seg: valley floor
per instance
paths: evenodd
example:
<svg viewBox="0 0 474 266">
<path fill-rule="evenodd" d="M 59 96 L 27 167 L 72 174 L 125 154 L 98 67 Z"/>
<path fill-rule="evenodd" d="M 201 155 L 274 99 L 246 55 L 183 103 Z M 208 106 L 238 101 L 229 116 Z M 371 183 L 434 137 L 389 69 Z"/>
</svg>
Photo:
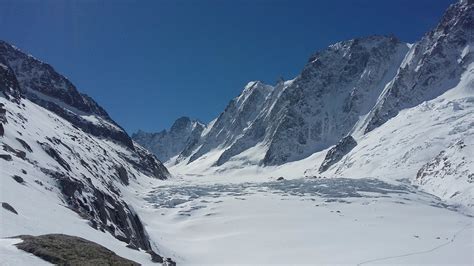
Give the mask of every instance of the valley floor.
<svg viewBox="0 0 474 266">
<path fill-rule="evenodd" d="M 390 184 L 374 179 L 326 179 L 306 178 L 285 180 L 266 179 L 262 181 L 241 179 L 241 181 L 191 176 L 181 176 L 161 183 L 140 196 L 146 203 L 140 211 L 148 231 L 164 255 L 176 259 L 179 265 L 202 264 L 293 264 L 341 264 L 360 265 L 409 263 L 414 264 L 424 263 L 450 265 L 456 264 L 473 265 L 474 235 L 473 217 L 463 214 L 444 204 L 436 197 L 419 191 L 402 181 Z"/>
</svg>

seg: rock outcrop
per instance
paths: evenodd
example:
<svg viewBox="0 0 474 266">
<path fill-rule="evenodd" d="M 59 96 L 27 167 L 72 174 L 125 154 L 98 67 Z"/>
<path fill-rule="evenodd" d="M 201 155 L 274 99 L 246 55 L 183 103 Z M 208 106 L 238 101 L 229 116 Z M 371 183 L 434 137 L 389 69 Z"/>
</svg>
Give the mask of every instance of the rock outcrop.
<svg viewBox="0 0 474 266">
<path fill-rule="evenodd" d="M 328 151 L 320 167 L 319 168 L 319 172 L 321 173 L 327 170 L 329 167 L 338 162 L 357 145 L 357 143 L 352 136 L 347 136 L 343 138 L 337 143 L 337 144 Z"/>
</svg>

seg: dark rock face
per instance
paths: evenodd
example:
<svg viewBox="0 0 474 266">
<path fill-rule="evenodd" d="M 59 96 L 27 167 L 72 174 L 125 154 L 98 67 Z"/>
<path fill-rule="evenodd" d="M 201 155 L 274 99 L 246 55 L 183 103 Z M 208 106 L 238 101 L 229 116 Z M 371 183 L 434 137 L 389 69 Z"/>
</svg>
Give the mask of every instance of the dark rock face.
<svg viewBox="0 0 474 266">
<path fill-rule="evenodd" d="M 58 265 L 124 265 L 138 266 L 139 264 L 133 261 L 120 257 L 110 250 L 96 243 L 79 237 L 61 234 L 49 234 L 47 235 L 33 236 L 27 235 L 17 236 L 23 240 L 23 242 L 16 244 L 17 248 L 35 255 L 48 262 Z"/>
<path fill-rule="evenodd" d="M 401 68 L 398 74 L 372 112 L 368 123 L 365 132 L 369 132 L 381 125 L 391 118 L 397 115 L 400 110 L 412 107 L 424 102 L 435 98 L 458 84 L 461 75 L 473 61 L 472 45 L 474 41 L 474 5 L 472 1 L 461 1 L 450 6 L 435 29 L 429 32 L 409 50 L 410 57 Z"/>
<path fill-rule="evenodd" d="M 23 148 L 29 152 L 32 152 L 33 151 L 31 147 L 23 140 L 19 138 L 16 138 L 16 139 L 23 147 Z"/>
<path fill-rule="evenodd" d="M 61 156 L 50 144 L 46 143 L 38 142 L 45 152 L 56 161 L 60 165 L 67 171 L 71 171 L 71 167 L 70 166 Z"/>
<path fill-rule="evenodd" d="M 0 97 L 4 97 L 7 99 L 18 103 L 21 97 L 21 93 L 19 84 L 13 71 L 6 63 L 4 59 L 0 55 Z M 0 103 L 0 137 L 4 136 L 5 130 L 5 126 L 4 126 L 7 122 L 6 114 L 6 110 L 3 103 Z"/>
<path fill-rule="evenodd" d="M 264 103 L 273 91 L 273 87 L 265 84 L 259 81 L 252 81 L 247 84 L 241 94 L 237 97 L 230 101 L 223 112 L 219 116 L 213 124 L 208 133 L 201 142 L 201 147 L 191 156 L 189 161 L 191 162 L 195 160 L 211 150 L 219 146 L 227 147 L 234 143 L 235 141 L 251 123 L 255 120 L 262 110 Z M 222 158 L 215 164 L 220 165 L 223 160 Z"/>
<path fill-rule="evenodd" d="M 7 160 L 5 161 L 10 161 L 12 160 L 12 156 L 8 154 L 0 154 L 0 159 Z"/>
<path fill-rule="evenodd" d="M 12 99 L 19 100 L 21 96 L 20 86 L 16 77 L 13 70 L 8 66 L 8 64 L 4 58 L 0 56 L 0 93 L 2 93 L 4 97 L 8 99 Z"/>
<path fill-rule="evenodd" d="M 9 211 L 17 215 L 18 215 L 18 212 L 9 204 L 5 202 L 1 202 L 3 203 L 1 204 L 4 209 Z"/>
<path fill-rule="evenodd" d="M 0 137 L 4 136 L 5 132 L 4 124 L 6 124 L 8 122 L 6 116 L 6 110 L 3 103 L 0 103 Z M 8 97 L 8 94 L 7 93 L 3 94 L 7 97 Z M 1 83 L 0 85 L 1 87 Z"/>
<path fill-rule="evenodd" d="M 163 266 L 175 266 L 177 265 L 176 262 L 175 262 L 169 258 L 168 258 L 163 262 Z"/>
<path fill-rule="evenodd" d="M 139 164 L 132 160 L 128 160 L 128 162 L 147 175 L 163 180 L 169 178 L 170 174 L 166 167 L 157 159 L 155 155 L 152 154 L 147 150 L 135 144 L 135 151 L 139 159 Z"/>
<path fill-rule="evenodd" d="M 21 184 L 24 184 L 25 182 L 23 178 L 17 175 L 13 175 L 12 178 L 17 182 Z"/>
<path fill-rule="evenodd" d="M 332 165 L 338 162 L 339 161 L 356 146 L 357 146 L 357 142 L 354 140 L 352 136 L 347 136 L 342 139 L 337 143 L 335 147 L 331 148 L 327 153 L 319 169 L 320 174 L 321 173 L 325 171 Z"/>
<path fill-rule="evenodd" d="M 102 192 L 89 183 L 83 183 L 82 181 L 74 179 L 60 172 L 54 172 L 46 171 L 51 177 L 57 180 L 59 188 L 65 199 L 67 204 L 82 217 L 89 220 L 91 226 L 100 231 L 107 231 L 121 241 L 125 242 L 131 247 L 136 248 L 140 248 L 152 254 L 157 258 L 162 257 L 154 253 L 142 224 L 137 214 L 117 195 Z"/>
<path fill-rule="evenodd" d="M 18 150 L 11 147 L 5 143 L 3 143 L 3 150 L 16 156 L 24 160 L 26 156 L 26 152 L 22 151 L 23 150 Z"/>
<path fill-rule="evenodd" d="M 123 166 L 120 166 L 116 167 L 117 174 L 121 182 L 128 186 L 129 183 L 129 179 L 128 174 L 126 170 Z"/>
</svg>

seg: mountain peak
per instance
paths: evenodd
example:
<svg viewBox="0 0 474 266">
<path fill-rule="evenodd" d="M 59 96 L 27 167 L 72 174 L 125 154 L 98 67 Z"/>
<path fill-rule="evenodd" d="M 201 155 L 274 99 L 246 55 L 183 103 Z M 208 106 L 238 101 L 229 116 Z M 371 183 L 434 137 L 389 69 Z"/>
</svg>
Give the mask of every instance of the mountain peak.
<svg viewBox="0 0 474 266">
<path fill-rule="evenodd" d="M 160 160 L 165 162 L 178 155 L 188 146 L 195 142 L 195 140 L 201 136 L 201 134 L 205 127 L 202 123 L 197 120 L 190 118 L 186 116 L 182 116 L 173 123 L 169 130 L 164 130 L 157 133 L 148 133 L 140 130 L 132 135 L 132 139 L 141 145 L 153 152 Z"/>
<path fill-rule="evenodd" d="M 397 76 L 389 85 L 371 113 L 364 133 L 366 133 L 376 128 L 395 116 L 403 109 L 413 107 L 425 101 L 431 100 L 439 96 L 459 83 L 461 75 L 469 66 L 473 62 L 472 49 L 474 42 L 474 5 L 472 1 L 461 1 L 450 6 L 446 11 L 437 26 L 426 34 L 420 41 L 413 45 L 403 63 Z"/>
<path fill-rule="evenodd" d="M 11 70 L 16 78 L 19 88 L 26 98 L 39 105 L 53 112 L 77 126 L 90 133 L 96 136 L 109 138 L 117 141 L 134 150 L 133 142 L 126 133 L 108 114 L 95 100 L 85 94 L 79 92 L 75 86 L 64 76 L 59 73 L 51 66 L 23 52 L 16 47 L 4 41 L 0 41 L 0 62 Z"/>
</svg>

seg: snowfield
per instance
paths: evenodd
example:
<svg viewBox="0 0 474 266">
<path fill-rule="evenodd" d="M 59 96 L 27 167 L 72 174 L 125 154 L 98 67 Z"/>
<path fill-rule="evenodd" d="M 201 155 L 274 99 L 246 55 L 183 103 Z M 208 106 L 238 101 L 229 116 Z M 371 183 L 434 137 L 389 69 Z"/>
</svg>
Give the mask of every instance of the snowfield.
<svg viewBox="0 0 474 266">
<path fill-rule="evenodd" d="M 142 197 L 147 202 L 140 212 L 152 237 L 158 242 L 166 256 L 175 258 L 179 265 L 205 265 L 242 264 L 251 265 L 274 264 L 290 265 L 301 264 L 338 264 L 359 265 L 388 264 L 417 264 L 472 265 L 474 261 L 472 254 L 474 233 L 473 218 L 457 212 L 434 196 L 422 192 L 405 183 L 391 184 L 375 179 L 331 179 L 303 178 L 284 180 L 252 181 L 248 179 L 224 181 L 209 177 L 183 176 L 155 187 Z"/>
</svg>

